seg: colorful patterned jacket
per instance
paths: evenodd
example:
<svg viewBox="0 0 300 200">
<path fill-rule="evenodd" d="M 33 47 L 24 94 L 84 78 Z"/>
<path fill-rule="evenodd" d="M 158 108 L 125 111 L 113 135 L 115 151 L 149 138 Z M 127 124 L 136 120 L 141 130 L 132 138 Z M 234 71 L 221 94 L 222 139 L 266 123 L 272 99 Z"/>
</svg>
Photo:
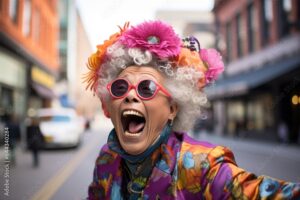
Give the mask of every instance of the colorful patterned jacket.
<svg viewBox="0 0 300 200">
<path fill-rule="evenodd" d="M 141 199 L 161 199 L 165 200 L 170 199 L 248 199 L 300 199 L 300 184 L 286 182 L 263 176 L 258 177 L 251 173 L 247 172 L 236 165 L 232 152 L 228 149 L 221 146 L 217 146 L 204 142 L 197 141 L 191 138 L 186 133 L 172 133 L 167 143 L 161 146 L 161 159 L 158 160 L 149 178 Z M 118 154 L 108 149 L 108 145 L 104 145 L 96 162 L 93 181 L 89 186 L 88 195 L 88 199 L 92 200 L 99 199 L 110 199 L 117 200 L 122 199 L 121 190 L 122 173 L 121 158 Z"/>
</svg>

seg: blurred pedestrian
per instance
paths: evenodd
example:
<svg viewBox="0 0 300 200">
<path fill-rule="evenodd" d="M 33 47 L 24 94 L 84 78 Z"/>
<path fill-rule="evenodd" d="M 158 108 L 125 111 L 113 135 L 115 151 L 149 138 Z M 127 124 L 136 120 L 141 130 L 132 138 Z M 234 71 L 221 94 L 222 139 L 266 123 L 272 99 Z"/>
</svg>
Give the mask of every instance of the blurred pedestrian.
<svg viewBox="0 0 300 200">
<path fill-rule="evenodd" d="M 288 143 L 288 128 L 285 122 L 283 121 L 281 121 L 278 126 L 278 138 L 281 143 Z"/>
<path fill-rule="evenodd" d="M 38 167 L 39 165 L 39 151 L 43 145 L 44 140 L 40 130 L 38 118 L 34 117 L 33 117 L 30 122 L 30 124 L 27 128 L 27 134 L 28 148 L 31 150 L 33 158 L 33 167 Z"/>
</svg>

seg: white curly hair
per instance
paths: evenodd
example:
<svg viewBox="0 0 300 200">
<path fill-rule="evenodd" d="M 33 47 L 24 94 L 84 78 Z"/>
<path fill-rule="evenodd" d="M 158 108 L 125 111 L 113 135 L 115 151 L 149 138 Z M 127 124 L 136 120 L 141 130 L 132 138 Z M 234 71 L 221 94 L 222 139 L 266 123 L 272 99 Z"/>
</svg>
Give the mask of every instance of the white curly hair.
<svg viewBox="0 0 300 200">
<path fill-rule="evenodd" d="M 179 110 L 176 117 L 173 122 L 173 131 L 189 131 L 193 126 L 198 117 L 201 115 L 201 108 L 207 104 L 207 98 L 205 93 L 198 88 L 197 85 L 198 80 L 205 76 L 203 73 L 198 71 L 191 67 L 185 66 L 173 68 L 169 60 L 163 60 L 159 59 L 148 50 L 144 51 L 138 48 L 126 48 L 120 43 L 116 42 L 107 49 L 105 62 L 101 66 L 98 72 L 99 77 L 98 81 L 97 92 L 98 97 L 100 97 L 104 103 L 110 100 L 110 96 L 106 88 L 107 84 L 117 77 L 126 67 L 134 65 L 141 66 L 148 65 L 158 70 L 166 79 L 165 88 L 169 91 L 172 96 L 172 100 L 178 104 Z"/>
</svg>

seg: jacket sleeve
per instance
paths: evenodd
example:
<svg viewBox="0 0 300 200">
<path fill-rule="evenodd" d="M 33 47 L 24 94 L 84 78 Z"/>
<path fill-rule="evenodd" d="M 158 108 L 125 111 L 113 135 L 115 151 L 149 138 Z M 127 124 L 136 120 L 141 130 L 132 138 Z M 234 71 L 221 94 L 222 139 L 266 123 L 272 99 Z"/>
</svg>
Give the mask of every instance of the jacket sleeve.
<svg viewBox="0 0 300 200">
<path fill-rule="evenodd" d="M 208 154 L 207 158 L 210 165 L 209 169 L 205 175 L 206 183 L 204 191 L 204 196 L 208 199 L 277 199 L 300 199 L 300 183 L 295 183 L 287 182 L 273 178 L 265 176 L 257 176 L 242 169 L 237 166 L 235 162 L 234 157 L 232 153 L 228 148 L 217 146 Z"/>
<path fill-rule="evenodd" d="M 118 174 L 118 170 L 120 165 L 120 162 L 121 158 L 117 156 L 117 154 L 109 150 L 107 145 L 104 145 L 101 149 L 100 153 L 95 162 L 95 165 L 93 175 L 93 180 L 89 186 L 88 191 L 88 198 L 86 199 L 93 200 L 97 200 L 110 199 L 111 193 L 110 195 L 111 190 L 113 187 L 112 181 L 113 179 L 113 175 Z"/>
<path fill-rule="evenodd" d="M 98 173 L 97 166 L 97 162 L 99 158 L 97 158 L 94 169 L 93 176 L 93 180 L 91 184 L 89 185 L 88 190 L 88 195 L 87 199 L 90 200 L 94 200 L 103 199 L 103 188 L 99 183 Z"/>
</svg>

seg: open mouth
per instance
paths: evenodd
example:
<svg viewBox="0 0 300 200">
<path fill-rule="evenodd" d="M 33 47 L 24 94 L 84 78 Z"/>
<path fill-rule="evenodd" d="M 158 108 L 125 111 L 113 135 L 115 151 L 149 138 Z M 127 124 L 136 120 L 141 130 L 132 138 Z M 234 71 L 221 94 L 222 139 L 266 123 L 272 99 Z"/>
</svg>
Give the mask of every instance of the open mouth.
<svg viewBox="0 0 300 200">
<path fill-rule="evenodd" d="M 140 134 L 143 130 L 145 126 L 145 122 L 146 122 L 145 118 L 142 113 L 139 112 L 135 110 L 126 110 L 122 112 L 121 120 L 125 134 L 135 135 Z"/>
</svg>

